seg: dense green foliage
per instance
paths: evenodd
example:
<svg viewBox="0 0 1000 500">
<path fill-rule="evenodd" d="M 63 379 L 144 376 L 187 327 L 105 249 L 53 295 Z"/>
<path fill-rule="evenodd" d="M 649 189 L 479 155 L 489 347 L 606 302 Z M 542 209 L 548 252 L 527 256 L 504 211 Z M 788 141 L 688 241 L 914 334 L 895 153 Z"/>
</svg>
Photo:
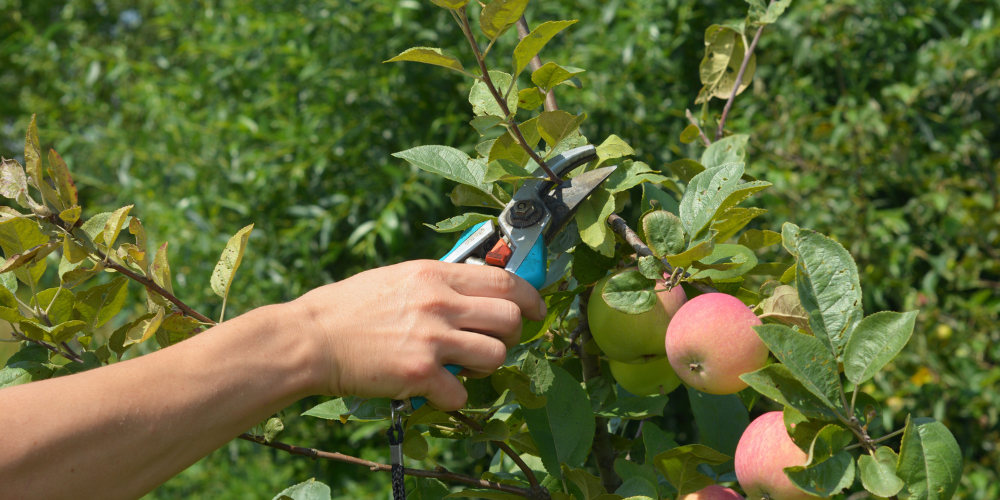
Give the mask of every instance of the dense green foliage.
<svg viewBox="0 0 1000 500">
<path fill-rule="evenodd" d="M 373 265 L 413 258 L 434 258 L 452 241 L 419 225 L 458 213 L 441 194 L 446 186 L 389 154 L 421 144 L 444 143 L 470 152 L 479 136 L 464 124 L 472 116 L 465 102 L 451 97 L 471 82 L 424 65 L 380 65 L 410 45 L 461 46 L 461 35 L 444 12 L 427 2 L 200 2 L 72 2 L 0 0 L 0 138 L 4 156 L 18 156 L 29 116 L 38 112 L 43 146 L 53 145 L 70 164 L 87 205 L 111 208 L 133 202 L 153 241 L 170 240 L 177 293 L 202 310 L 217 312 L 222 303 L 211 294 L 208 277 L 229 235 L 250 222 L 256 223 L 242 273 L 231 294 L 230 313 L 293 297 L 307 289 Z M 967 468 L 959 494 L 971 498 L 997 497 L 1000 430 L 995 384 L 1000 378 L 1000 337 L 993 327 L 1000 319 L 1000 216 L 998 132 L 1000 31 L 997 2 L 798 2 L 760 41 L 755 82 L 737 101 L 726 129 L 751 132 L 747 172 L 775 184 L 757 200 L 771 211 L 753 224 L 774 229 L 787 219 L 837 237 L 858 260 L 867 312 L 921 309 L 913 340 L 891 369 L 873 379 L 871 390 L 897 418 L 884 420 L 887 428 L 900 429 L 908 412 L 945 421 L 962 446 Z M 700 146 L 679 144 L 684 108 L 695 108 L 704 29 L 711 20 L 744 15 L 745 3 L 733 1 L 605 2 L 537 2 L 527 14 L 532 25 L 548 19 L 581 19 L 542 51 L 543 59 L 585 68 L 583 89 L 558 94 L 562 109 L 588 111 L 583 133 L 596 140 L 615 133 L 636 148 L 638 158 L 657 168 L 682 157 L 700 157 Z M 157 491 L 152 496 L 261 497 L 314 474 L 334 486 L 336 494 L 354 498 L 386 488 L 386 478 L 347 466 L 314 464 L 239 443 L 220 451 Z M 378 428 L 332 427 L 303 419 L 286 423 L 287 440 L 343 450 L 357 443 L 372 457 L 386 454 Z M 684 415 L 666 415 L 660 426 L 674 432 L 691 432 Z M 495 53 L 510 53 L 513 40 L 500 41 Z M 212 489 L 231 470 L 230 485 Z"/>
</svg>

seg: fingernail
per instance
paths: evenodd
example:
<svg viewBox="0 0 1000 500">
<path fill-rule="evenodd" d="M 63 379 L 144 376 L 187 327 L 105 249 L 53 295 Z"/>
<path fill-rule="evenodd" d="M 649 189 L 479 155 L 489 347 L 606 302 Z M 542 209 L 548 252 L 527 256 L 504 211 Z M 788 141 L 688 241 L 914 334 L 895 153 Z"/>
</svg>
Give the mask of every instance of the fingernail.
<svg viewBox="0 0 1000 500">
<path fill-rule="evenodd" d="M 547 306 L 544 300 L 545 299 L 540 299 L 540 319 L 544 319 L 547 313 Z"/>
</svg>

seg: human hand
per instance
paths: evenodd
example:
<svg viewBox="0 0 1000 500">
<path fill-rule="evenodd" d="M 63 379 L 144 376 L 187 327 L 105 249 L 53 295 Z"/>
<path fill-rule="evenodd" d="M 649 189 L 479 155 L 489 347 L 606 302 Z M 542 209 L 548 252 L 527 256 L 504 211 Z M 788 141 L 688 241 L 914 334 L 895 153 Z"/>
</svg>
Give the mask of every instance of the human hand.
<svg viewBox="0 0 1000 500">
<path fill-rule="evenodd" d="M 434 261 L 413 261 L 363 272 L 343 281 L 315 289 L 289 304 L 303 333 L 316 339 L 322 354 L 316 357 L 325 365 L 318 370 L 321 381 L 318 391 L 325 394 L 403 399 L 418 395 L 425 396 L 435 408 L 454 411 L 464 405 L 467 395 L 462 383 L 444 368 L 445 363 L 465 366 L 462 376 L 485 377 L 503 364 L 507 349 L 516 345 L 520 340 L 522 315 L 533 320 L 544 319 L 545 303 L 532 286 L 512 273 L 496 267 L 445 263 Z"/>
</svg>

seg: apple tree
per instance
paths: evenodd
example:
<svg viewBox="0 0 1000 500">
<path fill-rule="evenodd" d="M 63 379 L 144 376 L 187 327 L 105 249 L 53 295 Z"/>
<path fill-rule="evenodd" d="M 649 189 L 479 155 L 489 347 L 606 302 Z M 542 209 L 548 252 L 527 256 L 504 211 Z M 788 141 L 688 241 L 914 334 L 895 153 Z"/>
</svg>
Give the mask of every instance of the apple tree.
<svg viewBox="0 0 1000 500">
<path fill-rule="evenodd" d="M 403 454 L 418 468 L 405 468 L 411 499 L 443 497 L 593 499 L 727 498 L 740 494 L 769 499 L 827 497 L 864 489 L 876 496 L 947 500 L 955 493 L 963 461 L 954 436 L 941 422 L 911 414 L 903 428 L 883 434 L 881 403 L 860 389 L 909 342 L 917 312 L 881 312 L 864 317 L 858 269 L 850 254 L 835 240 L 791 223 L 772 229 L 745 229 L 765 209 L 740 205 L 770 184 L 745 173 L 746 147 L 752 137 L 725 128 L 737 97 L 755 78 L 757 42 L 788 6 L 791 0 L 751 0 L 746 18 L 709 26 L 699 76 L 703 85 L 679 142 L 704 146 L 699 157 L 656 166 L 631 159 L 634 149 L 618 136 L 587 138 L 580 131 L 588 116 L 558 109 L 556 90 L 569 92 L 585 84 L 585 70 L 538 59 L 543 47 L 578 20 L 547 21 L 530 30 L 523 16 L 528 0 L 495 0 L 480 7 L 465 0 L 431 0 L 450 13 L 469 43 L 459 56 L 441 48 L 414 47 L 387 61 L 432 64 L 470 77 L 471 126 L 483 137 L 473 154 L 443 145 L 425 145 L 397 153 L 397 157 L 458 184 L 447 196 L 456 205 L 477 210 L 427 226 L 437 232 L 456 233 L 497 216 L 522 181 L 544 173 L 560 183 L 545 162 L 565 150 L 593 143 L 599 155 L 581 170 L 617 164 L 617 170 L 588 199 L 549 250 L 548 274 L 541 291 L 549 310 L 543 322 L 525 321 L 520 345 L 509 352 L 505 365 L 488 379 L 464 381 L 469 401 L 460 412 L 441 412 L 426 404 L 404 418 Z M 24 209 L 0 208 L 0 240 L 6 259 L 1 270 L 0 311 L 23 345 L 0 372 L 0 388 L 103 366 L 150 339 L 162 348 L 181 341 L 216 323 L 173 295 L 167 243 L 153 251 L 132 205 L 109 213 L 85 214 L 68 168 L 54 150 L 44 160 L 33 120 L 26 136 L 25 165 L 3 159 L 0 192 Z M 305 415 L 347 423 L 387 420 L 391 401 L 346 395 L 311 408 Z M 391 471 L 390 465 L 276 441 L 284 423 L 276 416 L 240 437 L 298 455 L 357 463 L 376 471 Z M 213 290 L 225 301 L 252 229 L 250 225 L 231 237 L 210 279 Z M 458 440 L 471 457 L 485 461 L 478 478 L 436 467 L 429 440 Z M 94 331 L 120 312 L 132 282 L 144 290 L 147 313 L 116 330 L 105 343 L 95 341 Z M 655 423 L 680 400 L 699 429 L 698 440 L 684 439 Z M 329 498 L 329 487 L 311 480 L 283 491 L 277 498 Z M 498 39 L 518 32 L 519 41 L 511 55 L 489 57 Z M 39 280 L 49 263 L 58 262 L 59 287 L 40 289 Z M 708 107 L 714 98 L 726 103 L 718 117 Z M 478 13 L 478 30 L 468 15 Z"/>
</svg>

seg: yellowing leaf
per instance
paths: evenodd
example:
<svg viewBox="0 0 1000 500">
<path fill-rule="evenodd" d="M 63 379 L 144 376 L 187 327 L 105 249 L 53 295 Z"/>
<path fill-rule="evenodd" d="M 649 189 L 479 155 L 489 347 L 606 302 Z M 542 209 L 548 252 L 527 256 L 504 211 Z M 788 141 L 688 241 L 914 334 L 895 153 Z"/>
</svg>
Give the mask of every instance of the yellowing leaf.
<svg viewBox="0 0 1000 500">
<path fill-rule="evenodd" d="M 0 245 L 8 259 L 16 255 L 21 255 L 39 246 L 48 243 L 48 238 L 42 234 L 34 221 L 26 218 L 13 218 L 0 223 Z M 14 271 L 17 278 L 26 284 L 33 286 L 45 271 L 46 261 L 42 259 L 24 268 L 20 268 Z"/>
<path fill-rule="evenodd" d="M 171 277 L 168 259 L 168 243 L 164 242 L 157 251 L 150 269 L 150 274 L 155 283 L 171 294 L 173 294 Z"/>
<path fill-rule="evenodd" d="M 239 231 L 230 239 L 219 260 L 212 274 L 211 281 L 211 286 L 214 292 L 219 296 L 225 299 L 226 298 L 235 273 L 241 263 L 248 239 L 253 227 L 252 223 Z"/>
<path fill-rule="evenodd" d="M 27 179 L 23 167 L 15 160 L 3 159 L 0 163 L 0 195 L 17 201 L 20 206 L 27 208 L 26 198 L 27 188 Z"/>
<path fill-rule="evenodd" d="M 123 342 L 123 347 L 127 347 L 131 345 L 140 343 L 145 341 L 155 334 L 163 320 L 164 314 L 164 309 L 159 309 L 154 313 L 148 314 L 141 317 L 131 325 L 125 334 L 125 338 Z"/>
<path fill-rule="evenodd" d="M 59 217 L 67 224 L 71 227 L 79 220 L 82 211 L 81 206 L 75 205 L 59 213 Z"/>
<path fill-rule="evenodd" d="M 125 222 L 129 212 L 135 205 L 129 205 L 118 209 L 111 214 L 105 223 L 103 231 L 103 243 L 110 248 L 113 244 L 121 230 Z"/>
<path fill-rule="evenodd" d="M 554 147 L 560 143 L 563 139 L 579 129 L 580 126 L 587 116 L 584 112 L 575 116 L 565 111 L 559 110 L 554 111 L 545 111 L 538 116 L 538 132 L 550 147 Z"/>
<path fill-rule="evenodd" d="M 72 207 L 78 204 L 78 195 L 76 186 L 72 179 L 67 166 L 65 162 L 59 154 L 54 150 L 50 148 L 49 155 L 49 175 L 53 178 L 59 198 L 65 207 Z"/>
<path fill-rule="evenodd" d="M 29 183 L 39 189 L 43 178 L 39 140 L 38 135 L 36 121 L 36 116 L 33 114 L 26 134 L 24 156 Z"/>
<path fill-rule="evenodd" d="M 537 87 L 524 89 L 519 91 L 518 96 L 518 107 L 522 109 L 533 110 L 543 104 L 545 99 L 545 94 Z"/>
<path fill-rule="evenodd" d="M 435 4 L 441 7 L 449 9 L 459 9 L 465 6 L 470 0 L 430 0 Z"/>
<path fill-rule="evenodd" d="M 548 90 L 559 84 L 564 82 L 585 71 L 579 68 L 561 66 L 552 62 L 548 62 L 532 73 L 531 80 L 534 84 L 543 89 Z"/>
<path fill-rule="evenodd" d="M 483 8 L 480 17 L 480 26 L 482 31 L 490 40 L 494 40 L 505 32 L 522 16 L 529 0 L 494 0 Z"/>
<path fill-rule="evenodd" d="M 460 72 L 464 74 L 468 74 L 459 60 L 447 52 L 439 48 L 425 47 L 413 47 L 390 59 L 383 62 L 404 62 L 402 61 L 417 62 L 440 66 Z"/>
</svg>

